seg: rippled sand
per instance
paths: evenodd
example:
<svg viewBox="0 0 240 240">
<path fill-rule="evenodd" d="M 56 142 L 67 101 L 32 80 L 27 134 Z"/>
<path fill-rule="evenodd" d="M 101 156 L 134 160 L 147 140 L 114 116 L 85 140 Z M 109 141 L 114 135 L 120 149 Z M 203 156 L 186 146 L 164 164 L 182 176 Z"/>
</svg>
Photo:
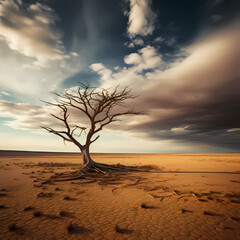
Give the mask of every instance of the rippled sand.
<svg viewBox="0 0 240 240">
<path fill-rule="evenodd" d="M 40 183 L 55 173 L 78 170 L 81 157 L 77 154 L 49 154 L 1 153 L 0 164 L 0 239 L 49 239 L 158 239 L 209 239 L 240 239 L 240 154 L 93 154 L 94 161 L 105 163 L 132 165 L 155 165 L 159 167 L 158 172 L 130 173 L 120 180 L 105 181 L 99 180 L 98 182 L 78 180 L 41 185 Z"/>
</svg>

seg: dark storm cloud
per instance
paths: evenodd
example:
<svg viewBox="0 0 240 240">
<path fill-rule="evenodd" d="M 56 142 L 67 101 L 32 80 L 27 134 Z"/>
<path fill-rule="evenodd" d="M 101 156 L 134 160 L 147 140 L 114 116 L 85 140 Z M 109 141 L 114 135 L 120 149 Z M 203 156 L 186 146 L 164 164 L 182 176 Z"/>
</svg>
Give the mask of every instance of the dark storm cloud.
<svg viewBox="0 0 240 240">
<path fill-rule="evenodd" d="M 240 87 L 240 71 L 239 67 L 240 57 L 240 49 L 238 41 L 240 37 L 239 22 L 233 26 L 218 32 L 199 41 L 188 49 L 190 55 L 181 62 L 163 72 L 156 71 L 148 76 L 148 84 L 135 104 L 139 108 L 144 109 L 149 118 L 131 128 L 131 130 L 142 132 L 153 138 L 174 139 L 188 141 L 209 142 L 231 148 L 239 149 L 240 137 L 240 131 L 236 131 L 240 126 L 240 113 L 239 109 L 240 97 L 239 91 Z"/>
<path fill-rule="evenodd" d="M 156 42 L 155 47 L 159 46 L 162 53 L 173 53 L 177 51 L 179 46 L 187 46 L 196 40 L 200 35 L 208 33 L 227 25 L 239 18 L 240 10 L 240 2 L 237 0 L 221 0 L 223 1 L 207 0 L 198 1 L 186 0 L 181 1 L 175 0 L 167 0 L 159 1 L 155 0 L 157 1 L 153 1 L 153 8 L 157 13 L 158 18 L 157 21 L 157 26 L 153 35 L 156 38 L 160 36 L 164 38 L 164 41 L 160 44 Z M 169 41 L 175 37 L 176 41 L 172 46 L 168 45 Z M 214 21 L 212 20 L 218 18 L 219 21 Z"/>
</svg>

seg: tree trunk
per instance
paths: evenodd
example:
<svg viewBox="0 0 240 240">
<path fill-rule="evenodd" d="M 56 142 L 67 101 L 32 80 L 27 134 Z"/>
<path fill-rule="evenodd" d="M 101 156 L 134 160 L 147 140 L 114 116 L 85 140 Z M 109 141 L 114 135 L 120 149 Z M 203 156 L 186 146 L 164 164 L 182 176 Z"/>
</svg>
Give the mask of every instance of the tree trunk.
<svg viewBox="0 0 240 240">
<path fill-rule="evenodd" d="M 83 164 L 82 169 L 85 168 L 89 169 L 93 168 L 95 163 L 90 156 L 89 150 L 89 146 L 84 146 L 81 150 L 83 158 Z"/>
</svg>

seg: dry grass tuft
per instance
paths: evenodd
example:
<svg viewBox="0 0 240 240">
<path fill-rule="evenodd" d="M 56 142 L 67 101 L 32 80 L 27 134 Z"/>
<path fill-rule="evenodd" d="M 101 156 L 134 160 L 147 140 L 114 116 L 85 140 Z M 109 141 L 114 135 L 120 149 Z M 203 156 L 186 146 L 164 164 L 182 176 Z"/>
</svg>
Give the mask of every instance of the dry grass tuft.
<svg viewBox="0 0 240 240">
<path fill-rule="evenodd" d="M 39 211 L 35 211 L 33 214 L 34 217 L 41 217 L 43 214 Z"/>
<path fill-rule="evenodd" d="M 30 211 L 34 209 L 32 206 L 31 206 L 24 208 L 24 211 Z"/>
<path fill-rule="evenodd" d="M 222 216 L 224 215 L 214 213 L 209 211 L 204 211 L 204 215 L 213 216 Z"/>
<path fill-rule="evenodd" d="M 72 198 L 68 196 L 66 196 L 62 199 L 70 201 L 77 200 L 74 198 Z"/>
<path fill-rule="evenodd" d="M 45 193 L 41 192 L 36 196 L 39 197 L 49 198 L 53 197 L 54 194 L 52 193 Z"/>
<path fill-rule="evenodd" d="M 67 230 L 69 234 L 70 233 L 74 231 L 74 225 L 71 223 L 70 222 L 67 226 Z"/>
<path fill-rule="evenodd" d="M 141 208 L 148 209 L 154 209 L 156 207 L 148 205 L 144 203 L 142 203 L 141 206 Z"/>
<path fill-rule="evenodd" d="M 117 233 L 126 234 L 130 234 L 134 231 L 133 230 L 120 228 L 117 224 L 114 228 L 114 229 Z"/>
<path fill-rule="evenodd" d="M 16 231 L 17 229 L 17 227 L 15 223 L 14 224 L 10 224 L 8 228 L 10 232 L 11 231 Z"/>
</svg>

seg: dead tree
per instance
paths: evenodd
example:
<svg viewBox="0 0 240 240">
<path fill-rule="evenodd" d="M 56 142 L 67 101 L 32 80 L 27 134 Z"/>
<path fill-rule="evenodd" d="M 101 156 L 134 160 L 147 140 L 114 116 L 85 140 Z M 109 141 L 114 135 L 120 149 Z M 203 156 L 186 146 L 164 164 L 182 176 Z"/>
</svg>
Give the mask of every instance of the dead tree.
<svg viewBox="0 0 240 240">
<path fill-rule="evenodd" d="M 94 162 L 90 155 L 90 145 L 96 141 L 99 137 L 99 132 L 106 126 L 113 122 L 118 121 L 120 116 L 129 115 L 137 115 L 142 113 L 131 109 L 126 110 L 124 103 L 127 100 L 135 98 L 135 96 L 131 94 L 131 90 L 127 87 L 122 89 L 118 86 L 113 90 L 92 88 L 87 85 L 81 84 L 74 93 L 69 91 L 59 92 L 52 92 L 56 97 L 55 102 L 43 102 L 60 109 L 60 115 L 51 114 L 54 118 L 63 123 L 64 129 L 59 130 L 43 126 L 44 129 L 62 138 L 64 142 L 66 141 L 75 144 L 81 152 L 83 157 L 83 164 L 79 172 L 84 173 L 93 171 L 105 173 L 107 170 L 112 169 L 116 170 L 116 167 L 110 165 Z M 70 110 L 74 110 L 84 115 L 88 120 L 88 127 L 80 124 L 71 124 L 69 118 L 70 114 Z M 79 136 L 84 132 L 87 134 L 84 143 L 80 143 Z M 120 107 L 123 110 L 116 110 Z M 78 131 L 79 134 L 74 134 Z"/>
</svg>

